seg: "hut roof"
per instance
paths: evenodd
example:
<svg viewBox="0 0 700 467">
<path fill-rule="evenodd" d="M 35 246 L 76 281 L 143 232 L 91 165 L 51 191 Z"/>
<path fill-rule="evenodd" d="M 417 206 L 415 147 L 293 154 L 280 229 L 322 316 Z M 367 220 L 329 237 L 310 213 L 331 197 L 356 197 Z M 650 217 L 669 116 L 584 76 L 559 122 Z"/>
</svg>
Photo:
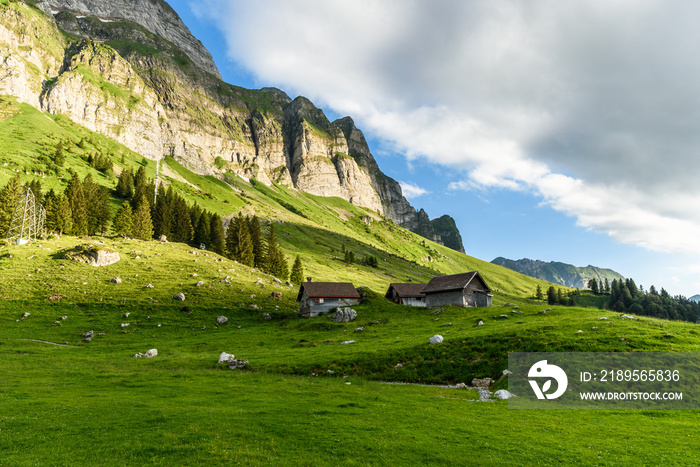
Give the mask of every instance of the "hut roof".
<svg viewBox="0 0 700 467">
<path fill-rule="evenodd" d="M 305 282 L 301 284 L 297 299 L 297 301 L 300 301 L 305 289 L 308 296 L 312 298 L 352 298 L 359 299 L 361 298 L 359 294 L 352 283 L 322 282 Z"/>
<path fill-rule="evenodd" d="M 422 291 L 425 294 L 465 289 L 472 281 L 476 280 L 480 282 L 483 291 L 487 293 L 492 291 L 491 290 L 477 271 L 436 277 L 432 278 Z"/>
<path fill-rule="evenodd" d="M 386 295 L 388 296 L 389 293 L 392 288 L 395 290 L 399 297 L 422 297 L 426 296 L 421 292 L 425 286 L 425 284 L 410 283 L 391 283 Z"/>
</svg>

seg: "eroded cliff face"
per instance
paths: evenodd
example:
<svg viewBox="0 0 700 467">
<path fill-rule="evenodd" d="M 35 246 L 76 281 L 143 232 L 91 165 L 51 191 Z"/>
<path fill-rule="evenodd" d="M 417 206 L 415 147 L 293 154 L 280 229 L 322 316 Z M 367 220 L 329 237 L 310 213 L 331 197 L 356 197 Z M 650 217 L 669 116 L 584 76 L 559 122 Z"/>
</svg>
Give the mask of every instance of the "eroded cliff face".
<svg viewBox="0 0 700 467">
<path fill-rule="evenodd" d="M 184 51 L 199 67 L 219 78 L 221 77 L 211 55 L 201 43 L 191 33 L 174 10 L 164 0 L 114 0 L 104 1 L 82 0 L 40 0 L 39 5 L 47 14 L 57 14 L 63 11 L 71 13 L 77 16 L 88 16 L 98 18 L 103 21 L 126 20 L 137 24 L 151 32 L 168 40 Z M 80 31 L 70 31 L 75 33 Z"/>
<path fill-rule="evenodd" d="M 402 226 L 440 243 L 450 236 L 449 247 L 463 251 L 458 231 L 454 232 L 435 228 L 424 211 L 416 211 L 402 194 L 399 184 L 382 173 L 370 151 L 363 134 L 349 117 L 332 122 L 307 99 L 300 97 L 292 100 L 282 91 L 272 88 L 249 90 L 227 84 L 193 59 L 189 60 L 180 49 L 148 29 L 127 21 L 117 21 L 118 16 L 104 5 L 91 9 L 94 2 L 48 0 L 44 6 L 66 9 L 54 15 L 45 15 L 19 2 L 0 9 L 0 92 L 17 96 L 22 101 L 48 112 L 67 115 L 77 123 L 110 137 L 148 158 L 157 159 L 169 155 L 196 173 L 221 176 L 232 174 L 269 184 L 276 183 L 321 196 L 336 196 L 375 211 Z M 151 11 L 156 7 L 161 17 L 168 17 L 167 9 L 157 0 L 121 0 L 113 3 L 134 3 L 134 11 Z M 71 43 L 58 27 L 86 38 Z"/>
</svg>

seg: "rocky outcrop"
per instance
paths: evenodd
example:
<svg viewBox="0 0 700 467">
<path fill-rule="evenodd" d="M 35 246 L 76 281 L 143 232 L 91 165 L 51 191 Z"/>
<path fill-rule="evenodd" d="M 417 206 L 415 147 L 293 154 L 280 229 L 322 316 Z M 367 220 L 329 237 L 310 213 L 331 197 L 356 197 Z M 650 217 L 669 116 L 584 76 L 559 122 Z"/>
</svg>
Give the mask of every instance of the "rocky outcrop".
<svg viewBox="0 0 700 467">
<path fill-rule="evenodd" d="M 78 16 L 87 16 L 92 17 L 104 23 L 123 20 L 135 23 L 149 31 L 168 40 L 184 51 L 191 60 L 203 70 L 221 79 L 221 77 L 211 55 L 201 42 L 195 38 L 174 10 L 164 0 L 118 0 L 102 1 L 80 0 L 41 0 L 39 5 L 47 14 L 57 14 L 61 12 L 68 12 Z M 75 28 L 69 32 L 81 35 L 81 28 Z"/>
</svg>

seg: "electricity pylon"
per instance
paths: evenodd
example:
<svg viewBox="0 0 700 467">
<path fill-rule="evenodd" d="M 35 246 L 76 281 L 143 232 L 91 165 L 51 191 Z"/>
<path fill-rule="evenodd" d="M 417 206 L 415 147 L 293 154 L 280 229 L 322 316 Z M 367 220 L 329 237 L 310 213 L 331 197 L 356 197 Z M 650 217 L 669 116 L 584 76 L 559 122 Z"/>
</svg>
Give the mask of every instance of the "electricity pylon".
<svg viewBox="0 0 700 467">
<path fill-rule="evenodd" d="M 46 211 L 42 205 L 37 208 L 34 195 L 32 191 L 29 187 L 25 186 L 15 209 L 6 238 L 19 245 L 27 243 L 33 239 L 36 240 L 37 235 L 44 235 Z"/>
</svg>

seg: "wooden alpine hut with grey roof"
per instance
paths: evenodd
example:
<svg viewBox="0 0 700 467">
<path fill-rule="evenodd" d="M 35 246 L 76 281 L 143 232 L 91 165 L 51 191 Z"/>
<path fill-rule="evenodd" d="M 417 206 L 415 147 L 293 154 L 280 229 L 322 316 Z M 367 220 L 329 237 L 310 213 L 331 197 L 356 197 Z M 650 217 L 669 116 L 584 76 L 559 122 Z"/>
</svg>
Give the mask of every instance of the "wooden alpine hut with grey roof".
<svg viewBox="0 0 700 467">
<path fill-rule="evenodd" d="M 352 283 L 322 282 L 311 282 L 310 277 L 307 282 L 302 283 L 298 293 L 297 300 L 300 304 L 299 308 L 299 312 L 302 316 L 311 317 L 315 317 L 323 313 L 327 313 L 336 308 L 357 305 L 361 299 L 360 295 Z"/>
<path fill-rule="evenodd" d="M 491 290 L 481 276 L 477 271 L 434 277 L 428 283 L 422 291 L 426 298 L 426 307 L 431 308 L 442 306 L 451 305 L 465 307 L 488 307 L 492 306 L 492 297 Z"/>
</svg>

